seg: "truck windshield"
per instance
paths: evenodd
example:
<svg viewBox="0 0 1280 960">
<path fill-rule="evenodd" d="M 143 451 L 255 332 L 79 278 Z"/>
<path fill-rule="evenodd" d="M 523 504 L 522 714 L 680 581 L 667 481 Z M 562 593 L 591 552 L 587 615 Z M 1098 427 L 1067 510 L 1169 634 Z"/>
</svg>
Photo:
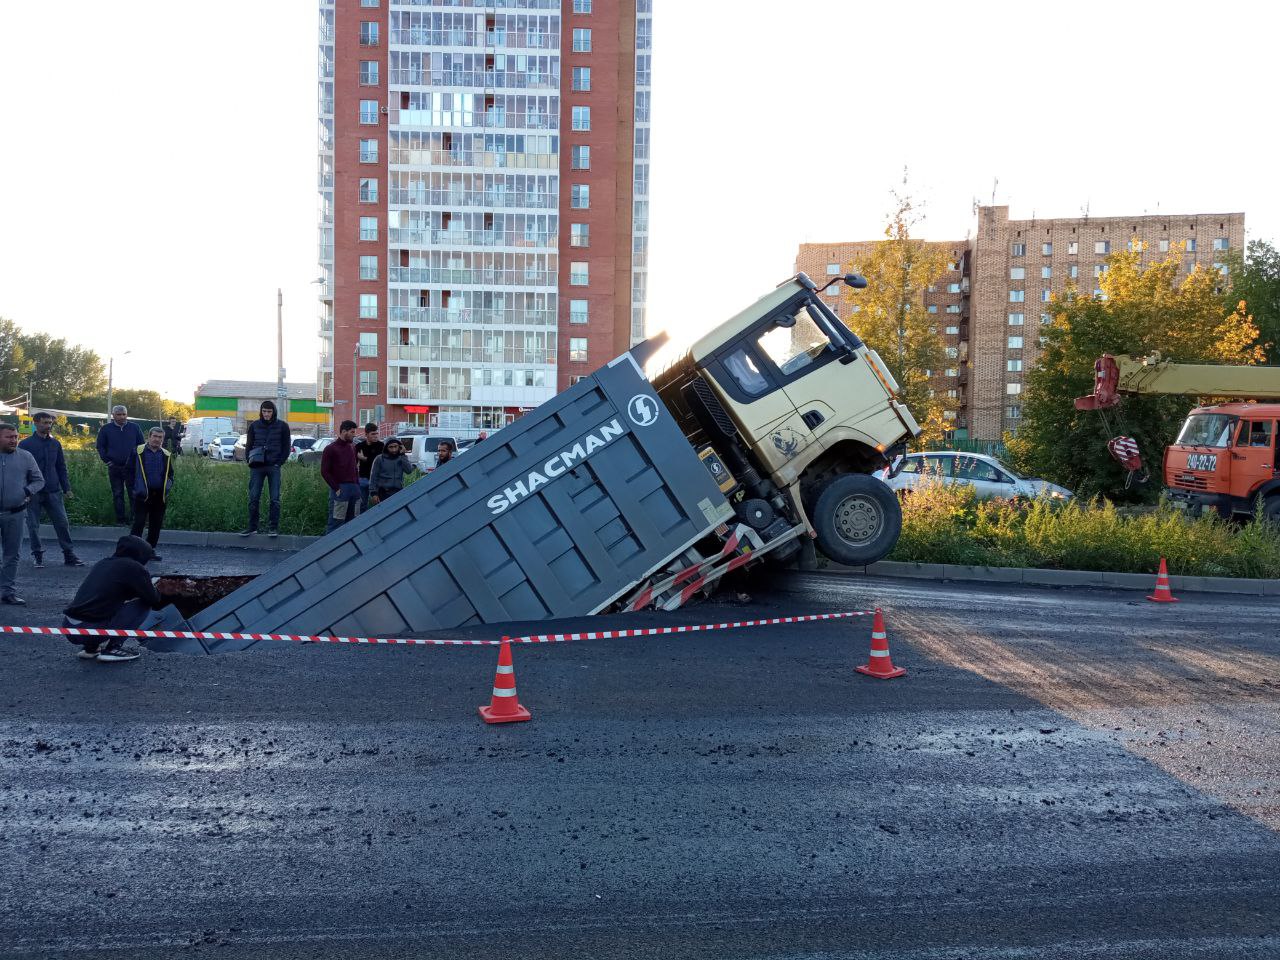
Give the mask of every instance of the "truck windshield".
<svg viewBox="0 0 1280 960">
<path fill-rule="evenodd" d="M 1228 446 L 1229 439 L 1233 433 L 1238 418 L 1223 414 L 1201 414 L 1188 417 L 1176 441 L 1178 445 L 1201 446 L 1223 448 Z"/>
<path fill-rule="evenodd" d="M 834 349 L 829 336 L 812 318 L 803 303 L 793 308 L 794 325 L 787 327 L 776 326 L 759 337 L 759 344 L 785 376 L 793 374 L 813 364 L 825 351 Z"/>
</svg>

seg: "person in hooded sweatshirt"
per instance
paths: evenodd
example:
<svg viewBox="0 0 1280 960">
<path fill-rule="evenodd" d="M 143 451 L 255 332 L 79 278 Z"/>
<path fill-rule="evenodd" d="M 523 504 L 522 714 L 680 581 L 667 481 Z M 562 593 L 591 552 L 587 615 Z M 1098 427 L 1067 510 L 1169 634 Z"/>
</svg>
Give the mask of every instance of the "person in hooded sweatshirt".
<svg viewBox="0 0 1280 960">
<path fill-rule="evenodd" d="M 386 441 L 383 452 L 374 458 L 370 471 L 369 482 L 371 503 L 375 505 L 403 489 L 405 476 L 415 470 L 416 466 L 405 457 L 402 442 L 393 438 Z"/>
<path fill-rule="evenodd" d="M 64 614 L 63 626 L 96 628 L 135 629 L 143 623 L 150 611 L 165 605 L 156 589 L 145 566 L 155 556 L 151 546 L 140 537 L 125 535 L 118 539 L 114 555 L 94 563 Z M 122 662 L 137 659 L 139 655 L 137 648 L 126 644 L 125 638 L 106 638 L 106 642 L 96 637 L 68 636 L 68 640 L 82 648 L 78 654 L 81 659 L 96 659 L 103 662 Z"/>
<path fill-rule="evenodd" d="M 268 537 L 275 537 L 279 534 L 281 467 L 288 459 L 292 444 L 290 428 L 286 422 L 280 419 L 275 404 L 269 399 L 260 404 L 260 418 L 248 425 L 246 436 L 246 459 L 249 470 L 249 488 L 248 526 L 239 533 L 243 538 L 257 533 L 259 528 L 260 502 L 264 481 L 268 486 L 269 498 Z"/>
</svg>

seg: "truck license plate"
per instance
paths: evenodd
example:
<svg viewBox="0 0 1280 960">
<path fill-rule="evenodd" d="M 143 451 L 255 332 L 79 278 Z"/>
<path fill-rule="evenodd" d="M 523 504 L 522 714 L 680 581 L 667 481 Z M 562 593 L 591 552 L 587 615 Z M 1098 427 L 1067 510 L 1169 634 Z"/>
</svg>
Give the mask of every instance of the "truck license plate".
<svg viewBox="0 0 1280 960">
<path fill-rule="evenodd" d="M 1187 459 L 1187 465 L 1188 469 L 1195 470 L 1207 471 L 1211 472 L 1216 470 L 1217 462 L 1217 454 L 1190 454 Z"/>
</svg>

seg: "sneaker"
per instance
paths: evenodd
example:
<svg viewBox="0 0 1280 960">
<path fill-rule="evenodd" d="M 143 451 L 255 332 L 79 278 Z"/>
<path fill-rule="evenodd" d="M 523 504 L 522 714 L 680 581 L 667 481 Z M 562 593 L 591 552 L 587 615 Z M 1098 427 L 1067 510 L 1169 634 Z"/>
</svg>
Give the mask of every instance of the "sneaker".
<svg viewBox="0 0 1280 960">
<path fill-rule="evenodd" d="M 44 563 L 43 554 L 33 554 L 33 565 L 35 569 L 44 569 L 45 565 Z"/>
<path fill-rule="evenodd" d="M 11 594 L 0 597 L 0 603 L 19 606 L 25 606 L 26 602 L 24 599 L 13 594 Z"/>
<path fill-rule="evenodd" d="M 278 537 L 279 533 L 278 528 L 272 527 L 268 530 L 268 538 L 274 538 Z"/>
<path fill-rule="evenodd" d="M 100 662 L 125 662 L 138 659 L 140 655 L 139 650 L 134 647 L 126 646 L 123 640 L 114 640 L 103 650 L 96 655 L 96 659 Z"/>
<path fill-rule="evenodd" d="M 64 565 L 70 567 L 82 567 L 86 564 L 74 554 L 69 554 L 64 557 Z"/>
<path fill-rule="evenodd" d="M 244 537 L 248 537 L 257 534 L 257 529 L 252 527 L 239 531 L 239 536 Z"/>
<path fill-rule="evenodd" d="M 77 654 L 78 658 L 86 660 L 92 660 L 97 658 L 99 652 L 97 644 L 91 647 L 86 645 L 79 650 Z"/>
</svg>

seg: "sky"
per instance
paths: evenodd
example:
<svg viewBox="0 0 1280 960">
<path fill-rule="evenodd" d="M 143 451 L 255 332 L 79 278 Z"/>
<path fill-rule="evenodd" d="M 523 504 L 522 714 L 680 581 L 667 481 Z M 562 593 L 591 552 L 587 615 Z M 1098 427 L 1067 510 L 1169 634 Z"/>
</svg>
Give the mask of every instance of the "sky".
<svg viewBox="0 0 1280 960">
<path fill-rule="evenodd" d="M 799 243 L 878 238 L 904 172 L 927 217 L 917 231 L 927 239 L 959 239 L 974 229 L 973 202 L 1009 204 L 1013 217 L 1245 211 L 1249 238 L 1280 241 L 1280 190 L 1276 168 L 1274 37 L 1280 33 L 1277 5 L 1166 3 L 861 3 L 850 0 L 655 0 L 649 328 L 706 329 L 791 275 Z M 0 4 L 0 316 L 114 356 L 118 386 L 152 388 L 188 403 L 198 383 L 214 379 L 275 379 L 276 289 L 284 293 L 285 361 L 289 381 L 313 381 L 316 361 L 316 5 L 308 0 L 223 0 L 216 4 L 64 0 L 55 19 L 42 4 Z"/>
</svg>

